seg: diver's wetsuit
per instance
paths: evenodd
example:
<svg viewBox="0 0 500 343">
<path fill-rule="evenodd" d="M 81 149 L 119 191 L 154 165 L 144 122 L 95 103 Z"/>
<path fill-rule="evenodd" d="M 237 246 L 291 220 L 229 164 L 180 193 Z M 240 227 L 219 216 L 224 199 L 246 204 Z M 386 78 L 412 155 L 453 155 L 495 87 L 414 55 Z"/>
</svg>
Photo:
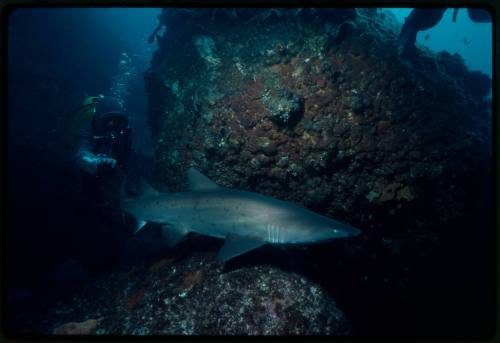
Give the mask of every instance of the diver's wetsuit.
<svg viewBox="0 0 500 343">
<path fill-rule="evenodd" d="M 99 97 L 95 106 L 95 110 L 88 120 L 81 124 L 78 131 L 74 130 L 72 136 L 77 138 L 76 163 L 80 168 L 82 191 L 82 201 L 79 209 L 82 216 L 81 220 L 86 231 L 85 240 L 82 244 L 87 244 L 90 248 L 87 254 L 82 258 L 90 271 L 95 272 L 107 270 L 124 258 L 124 250 L 128 243 L 129 235 L 128 231 L 124 229 L 123 213 L 120 209 L 120 190 L 125 181 L 125 177 L 128 173 L 131 150 L 131 132 L 127 118 L 121 111 L 121 106 L 117 105 L 117 102 Z"/>
<path fill-rule="evenodd" d="M 404 58 L 407 58 L 415 54 L 415 44 L 418 31 L 421 31 L 429 29 L 437 25 L 442 18 L 446 8 L 415 8 L 404 21 L 398 40 L 398 54 Z M 473 22 L 483 23 L 491 22 L 491 16 L 487 11 L 482 9 L 468 8 L 468 15 Z M 458 9 L 455 9 L 453 16 L 453 21 L 455 21 Z"/>
<path fill-rule="evenodd" d="M 80 167 L 84 192 L 93 206 L 101 208 L 107 212 L 111 211 L 116 217 L 119 207 L 118 203 L 120 188 L 128 168 L 131 150 L 131 134 L 127 119 L 123 113 L 107 111 L 109 112 L 97 111 L 92 121 L 82 129 L 77 142 L 78 146 L 76 155 L 77 165 Z M 113 113 L 113 119 L 119 118 L 121 122 L 119 128 L 106 125 L 106 120 L 110 118 L 109 113 Z"/>
</svg>

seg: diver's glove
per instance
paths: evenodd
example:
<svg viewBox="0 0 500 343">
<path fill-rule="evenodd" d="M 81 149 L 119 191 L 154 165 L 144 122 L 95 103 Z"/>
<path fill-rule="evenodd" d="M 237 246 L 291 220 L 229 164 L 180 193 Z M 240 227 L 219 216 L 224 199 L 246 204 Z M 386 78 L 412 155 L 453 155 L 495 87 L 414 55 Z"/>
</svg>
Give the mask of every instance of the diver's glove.
<svg viewBox="0 0 500 343">
<path fill-rule="evenodd" d="M 116 159 L 103 156 L 99 156 L 97 157 L 98 161 L 98 167 L 109 167 L 113 168 L 115 167 L 117 163 Z"/>
<path fill-rule="evenodd" d="M 86 151 L 85 153 L 80 153 L 79 160 L 79 164 L 82 169 L 93 175 L 97 174 L 100 168 L 104 167 L 108 167 L 113 168 L 116 166 L 117 162 L 114 158 L 111 158 L 100 155 L 95 155 Z"/>
</svg>

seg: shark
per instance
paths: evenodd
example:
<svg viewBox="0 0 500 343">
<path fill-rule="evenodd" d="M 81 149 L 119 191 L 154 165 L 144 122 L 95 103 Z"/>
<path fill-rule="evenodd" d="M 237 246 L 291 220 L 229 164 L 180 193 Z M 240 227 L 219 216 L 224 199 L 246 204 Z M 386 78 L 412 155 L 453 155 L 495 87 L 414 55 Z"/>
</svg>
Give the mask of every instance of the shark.
<svg viewBox="0 0 500 343">
<path fill-rule="evenodd" d="M 155 223 L 161 225 L 162 235 L 168 247 L 172 247 L 179 243 L 189 232 L 225 239 L 224 243 L 217 256 L 218 260 L 225 262 L 231 259 L 267 244 L 305 244 L 359 235 L 361 231 L 347 224 L 313 212 L 296 204 L 253 192 L 231 189 L 218 185 L 200 172 L 192 167 L 187 171 L 189 191 L 174 193 L 158 191 L 141 178 L 142 195 L 132 198 L 122 197 L 121 206 L 123 211 L 135 217 L 136 223 L 135 233 L 139 232 L 147 223 Z"/>
</svg>

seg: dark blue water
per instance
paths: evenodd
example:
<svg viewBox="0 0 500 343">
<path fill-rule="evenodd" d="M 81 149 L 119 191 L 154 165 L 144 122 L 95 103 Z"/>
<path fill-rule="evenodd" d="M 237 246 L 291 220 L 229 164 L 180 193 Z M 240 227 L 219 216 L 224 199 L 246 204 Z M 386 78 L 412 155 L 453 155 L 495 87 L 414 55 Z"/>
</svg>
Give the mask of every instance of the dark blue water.
<svg viewBox="0 0 500 343">
<path fill-rule="evenodd" d="M 8 259 L 9 289 L 14 293 L 38 298 L 40 292 L 56 293 L 93 272 L 103 269 L 117 257 L 108 251 L 119 251 L 119 247 L 110 250 L 108 245 L 113 243 L 90 231 L 99 220 L 92 217 L 93 213 L 87 213 L 89 206 L 79 195 L 81 189 L 79 171 L 75 169 L 73 152 L 66 139 L 65 124 L 66 114 L 82 104 L 85 97 L 102 94 L 122 97 L 134 131 L 133 138 L 134 150 L 143 154 L 151 154 L 151 142 L 145 113 L 147 101 L 144 89 L 143 73 L 148 68 L 155 45 L 147 43 L 147 36 L 156 28 L 159 9 L 79 9 L 15 9 L 8 18 L 8 204 Z"/>
<path fill-rule="evenodd" d="M 137 128 L 134 143 L 136 149 L 146 151 L 152 149 L 145 118 L 146 98 L 144 91 L 143 74 L 148 67 L 155 45 L 147 43 L 147 38 L 156 26 L 159 9 L 91 9 L 16 9 L 9 17 L 8 55 L 10 84 L 9 91 L 12 100 L 9 104 L 11 112 L 28 111 L 29 115 L 25 116 L 20 115 L 10 116 L 11 133 L 15 133 L 17 142 L 24 131 L 29 137 L 34 135 L 27 127 L 45 132 L 60 128 L 65 113 L 70 111 L 81 103 L 86 95 L 110 94 L 116 79 L 122 77 L 125 72 L 132 73 L 127 80 L 125 104 L 133 124 Z M 119 69 L 123 54 L 127 54 L 130 62 L 126 69 Z"/>
</svg>

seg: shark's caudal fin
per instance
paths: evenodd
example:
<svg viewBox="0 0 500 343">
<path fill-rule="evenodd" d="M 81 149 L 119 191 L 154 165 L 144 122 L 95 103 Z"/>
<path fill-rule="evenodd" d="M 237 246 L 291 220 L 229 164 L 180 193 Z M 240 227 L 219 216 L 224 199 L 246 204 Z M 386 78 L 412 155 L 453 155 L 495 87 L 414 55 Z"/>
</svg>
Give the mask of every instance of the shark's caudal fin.
<svg viewBox="0 0 500 343">
<path fill-rule="evenodd" d="M 267 243 L 261 239 L 250 237 L 231 234 L 232 235 L 228 235 L 224 244 L 218 254 L 217 259 L 225 262 L 230 259 L 245 253 L 249 251 L 257 248 Z"/>
<path fill-rule="evenodd" d="M 138 198 L 143 198 L 151 196 L 155 196 L 161 194 L 150 185 L 150 184 L 146 182 L 144 178 L 140 177 L 140 183 L 141 193 Z M 136 226 L 134 230 L 134 234 L 136 234 L 148 223 L 140 218 L 136 218 Z M 126 182 L 125 178 L 121 186 L 120 191 L 120 195 L 121 201 L 126 201 L 131 199 L 126 196 L 125 186 Z"/>
<path fill-rule="evenodd" d="M 119 192 L 119 199 L 122 201 L 127 199 L 126 191 L 126 187 L 127 177 L 126 174 L 121 181 Z"/>
<path fill-rule="evenodd" d="M 119 190 L 117 197 L 118 197 L 118 203 L 120 204 L 121 216 L 122 223 L 125 224 L 125 211 L 122 210 L 123 202 L 127 200 L 126 189 L 126 175 L 121 182 Z"/>
<path fill-rule="evenodd" d="M 207 177 L 197 170 L 191 167 L 187 173 L 188 177 L 189 189 L 191 191 L 216 190 L 218 190 L 222 188 L 215 183 Z"/>
<path fill-rule="evenodd" d="M 141 176 L 139 177 L 140 189 L 140 193 L 139 198 L 150 196 L 158 195 L 161 193 L 154 188 Z M 122 181 L 120 187 L 119 196 L 122 201 L 131 199 L 127 194 L 126 187 L 129 177 L 125 176 Z M 167 193 L 168 193 L 168 189 L 164 186 L 162 188 L 162 192 Z"/>
</svg>

